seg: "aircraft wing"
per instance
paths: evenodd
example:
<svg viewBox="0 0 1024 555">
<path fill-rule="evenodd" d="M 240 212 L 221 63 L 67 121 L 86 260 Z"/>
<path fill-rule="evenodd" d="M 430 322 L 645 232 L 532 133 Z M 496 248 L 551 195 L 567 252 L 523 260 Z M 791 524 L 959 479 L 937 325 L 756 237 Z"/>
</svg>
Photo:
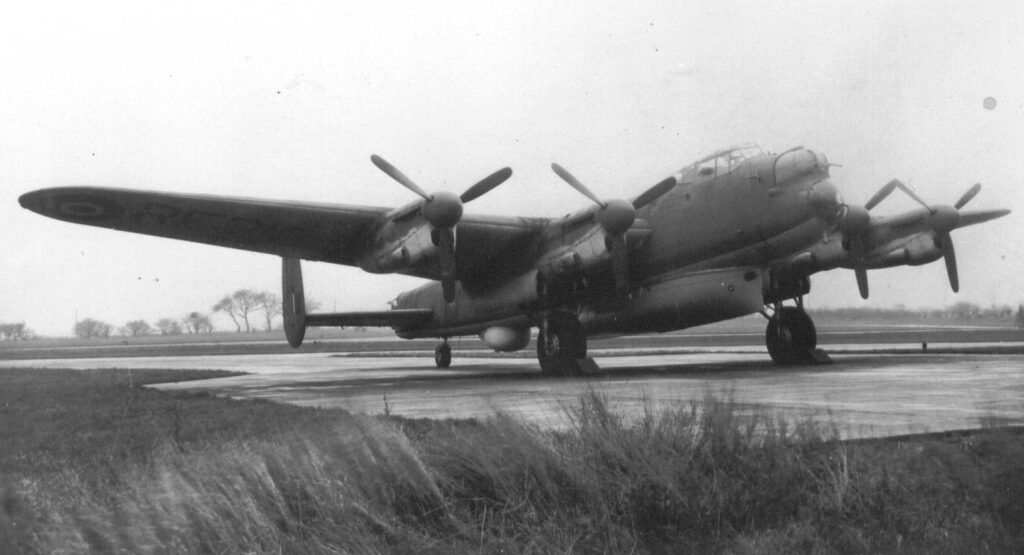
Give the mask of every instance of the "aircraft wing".
<svg viewBox="0 0 1024 555">
<path fill-rule="evenodd" d="M 358 258 L 369 246 L 375 232 L 392 209 L 378 207 L 267 200 L 194 194 L 154 192 L 125 189 L 75 186 L 37 190 L 21 196 L 19 202 L 25 208 L 59 220 L 93 226 L 270 254 L 284 257 L 356 266 Z M 495 271 L 529 264 L 530 245 L 535 241 L 538 229 L 545 221 L 505 217 L 467 215 L 458 225 L 458 275 L 464 281 L 485 281 L 495 275 Z M 435 265 L 425 264 L 402 272 L 419 277 L 439 279 Z"/>
<path fill-rule="evenodd" d="M 25 194 L 18 200 L 23 207 L 49 217 L 69 222 L 289 257 L 343 264 L 350 264 L 385 208 L 257 200 L 244 198 L 91 187 L 62 187 L 39 190 Z"/>
</svg>

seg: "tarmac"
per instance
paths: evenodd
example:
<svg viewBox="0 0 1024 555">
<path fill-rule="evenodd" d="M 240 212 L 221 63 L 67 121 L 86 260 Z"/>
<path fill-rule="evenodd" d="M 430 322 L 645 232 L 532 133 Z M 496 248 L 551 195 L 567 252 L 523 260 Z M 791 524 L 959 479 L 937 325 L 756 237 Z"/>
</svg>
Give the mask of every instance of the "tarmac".
<svg viewBox="0 0 1024 555">
<path fill-rule="evenodd" d="M 548 428 L 571 427 L 573 409 L 579 405 L 581 396 L 597 393 L 623 418 L 636 418 L 651 410 L 698 408 L 707 395 L 736 402 L 745 410 L 762 412 L 795 423 L 807 419 L 833 427 L 845 438 L 874 437 L 1024 424 L 1024 354 L 881 354 L 876 346 L 845 346 L 832 356 L 833 364 L 801 367 L 773 366 L 763 348 L 650 354 L 604 350 L 593 353 L 600 370 L 597 374 L 571 378 L 542 376 L 533 357 L 475 358 L 455 355 L 451 369 L 436 369 L 429 353 L 403 353 L 399 356 L 351 356 L 325 353 L 97 358 L 0 361 L 0 366 L 81 369 L 106 368 L 214 369 L 248 373 L 240 376 L 155 385 L 162 390 L 205 392 L 241 399 L 264 399 L 305 406 L 340 408 L 354 412 L 422 418 L 486 418 L 502 413 Z"/>
</svg>

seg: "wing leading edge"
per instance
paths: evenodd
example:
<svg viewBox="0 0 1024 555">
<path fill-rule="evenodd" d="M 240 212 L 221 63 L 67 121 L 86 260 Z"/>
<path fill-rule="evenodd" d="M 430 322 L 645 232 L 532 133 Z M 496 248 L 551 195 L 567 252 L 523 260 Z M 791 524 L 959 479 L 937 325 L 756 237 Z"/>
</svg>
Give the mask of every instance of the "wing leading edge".
<svg viewBox="0 0 1024 555">
<path fill-rule="evenodd" d="M 387 212 L 386 208 L 272 201 L 233 197 L 153 192 L 99 187 L 63 187 L 33 191 L 20 197 L 19 202 L 25 208 L 55 219 L 87 225 L 289 257 L 351 265 L 381 215 Z"/>
<path fill-rule="evenodd" d="M 58 220 L 117 230 L 270 254 L 283 257 L 355 266 L 373 243 L 374 236 L 394 209 L 381 207 L 266 200 L 237 197 L 157 192 L 101 187 L 74 186 L 43 189 L 23 194 L 18 201 L 24 208 Z M 484 281 L 493 277 L 496 267 L 526 266 L 532 263 L 527 254 L 545 221 L 520 218 L 489 216 L 467 216 L 459 226 L 458 241 L 462 247 L 458 253 L 458 277 L 465 282 Z M 440 279 L 435 264 L 424 264 L 399 273 L 431 279 Z"/>
</svg>

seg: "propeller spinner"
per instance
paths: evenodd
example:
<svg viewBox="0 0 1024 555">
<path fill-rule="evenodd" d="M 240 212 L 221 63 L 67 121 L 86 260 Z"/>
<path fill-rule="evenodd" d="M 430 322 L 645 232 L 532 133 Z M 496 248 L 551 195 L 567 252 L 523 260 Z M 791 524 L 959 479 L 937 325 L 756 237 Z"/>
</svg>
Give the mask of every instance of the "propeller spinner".
<svg viewBox="0 0 1024 555">
<path fill-rule="evenodd" d="M 446 302 L 452 302 L 455 297 L 455 252 L 456 246 L 455 229 L 462 216 L 464 204 L 472 201 L 489 192 L 508 179 L 512 174 L 511 168 L 505 167 L 491 174 L 470 187 L 460 195 L 445 191 L 428 194 L 412 180 L 391 164 L 375 153 L 370 159 L 373 164 L 390 177 L 403 186 L 424 199 L 420 207 L 420 213 L 435 230 L 438 249 L 438 261 L 443 293 Z"/>
<path fill-rule="evenodd" d="M 668 177 L 652 187 L 631 201 L 616 199 L 603 201 L 592 192 L 569 172 L 555 162 L 551 167 L 557 175 L 572 187 L 599 206 L 599 210 L 595 215 L 595 219 L 605 232 L 610 253 L 617 297 L 622 298 L 627 296 L 630 288 L 629 277 L 628 249 L 626 243 L 626 234 L 636 220 L 638 210 L 650 204 L 672 189 L 677 184 L 674 177 Z"/>
</svg>

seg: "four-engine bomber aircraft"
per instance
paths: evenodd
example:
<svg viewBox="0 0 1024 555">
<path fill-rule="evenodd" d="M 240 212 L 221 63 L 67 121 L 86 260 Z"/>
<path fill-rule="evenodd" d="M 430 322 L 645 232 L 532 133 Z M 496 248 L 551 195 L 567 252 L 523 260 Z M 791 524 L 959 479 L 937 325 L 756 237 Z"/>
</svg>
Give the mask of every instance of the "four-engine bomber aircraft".
<svg viewBox="0 0 1024 555">
<path fill-rule="evenodd" d="M 438 337 L 435 364 L 447 368 L 451 360 L 450 337 L 476 334 L 495 351 L 515 351 L 528 347 L 532 328 L 538 328 L 537 354 L 544 373 L 573 374 L 587 368 L 587 336 L 673 331 L 759 312 L 768 317 L 766 344 L 772 360 L 782 364 L 812 363 L 818 356 L 814 324 L 803 309 L 802 297 L 810 292 L 810 274 L 840 267 L 854 270 L 861 295 L 868 298 L 867 270 L 944 260 L 953 292 L 959 288 L 951 230 L 1008 215 L 1009 210 L 961 211 L 981 187 L 973 185 L 953 206 L 928 204 L 896 179 L 884 186 L 863 207 L 845 203 L 829 177 L 829 164 L 822 154 L 801 147 L 770 155 L 753 144 L 719 151 L 688 166 L 630 200 L 599 198 L 561 166 L 551 165 L 560 177 L 594 204 L 558 219 L 463 215 L 463 206 L 510 178 L 510 168 L 497 171 L 458 195 L 446 191 L 429 194 L 381 157 L 371 156 L 374 165 L 421 198 L 398 208 L 273 201 L 89 187 L 59 187 L 30 192 L 19 198 L 22 207 L 64 221 L 272 254 L 282 257 L 284 326 L 288 343 L 298 348 L 308 326 L 389 325 L 402 338 Z M 399 295 L 388 311 L 306 314 L 300 264 L 301 259 L 357 266 L 370 273 L 401 273 L 434 281 Z M 868 212 L 898 187 L 923 207 L 886 218 Z"/>
</svg>

